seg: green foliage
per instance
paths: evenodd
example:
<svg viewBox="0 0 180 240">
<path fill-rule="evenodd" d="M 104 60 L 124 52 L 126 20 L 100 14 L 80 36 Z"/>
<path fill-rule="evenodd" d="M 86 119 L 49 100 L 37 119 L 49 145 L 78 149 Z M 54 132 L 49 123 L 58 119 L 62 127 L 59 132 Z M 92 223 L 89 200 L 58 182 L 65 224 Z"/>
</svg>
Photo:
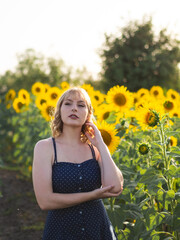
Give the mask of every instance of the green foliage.
<svg viewBox="0 0 180 240">
<path fill-rule="evenodd" d="M 179 145 L 173 147 L 169 146 L 168 139 L 171 136 L 175 136 L 180 142 L 180 118 L 174 118 L 171 119 L 164 117 L 155 129 L 142 131 L 139 126 L 138 131 L 129 130 L 130 119 L 121 119 L 119 123 L 116 127 L 121 140 L 117 150 L 113 155 L 113 159 L 122 172 L 124 177 L 124 189 L 121 195 L 116 198 L 105 199 L 104 202 L 108 213 L 114 227 L 118 235 L 118 239 L 137 240 L 157 240 L 171 239 L 180 240 L 180 149 Z M 20 170 L 21 174 L 27 177 L 31 177 L 31 168 L 33 157 L 34 144 L 41 139 L 48 138 L 51 134 L 49 123 L 44 120 L 35 104 L 32 101 L 29 106 L 29 110 L 18 114 L 11 108 L 6 110 L 3 100 L 0 104 L 0 153 L 0 164 L 4 167 L 9 166 Z M 138 147 L 140 142 L 145 142 L 149 147 L 149 151 L 143 155 L 138 153 Z M 116 121 L 112 111 L 106 122 L 113 123 Z M 168 125 L 168 121 L 173 121 L 173 125 Z M 128 128 L 128 133 L 125 132 Z M 133 123 L 138 126 L 136 122 Z"/>
<path fill-rule="evenodd" d="M 104 45 L 100 51 L 100 55 L 103 61 L 102 68 L 102 76 L 103 80 L 98 83 L 106 91 L 117 84 L 126 86 L 131 91 L 136 91 L 141 88 L 145 88 L 149 89 L 154 85 L 158 85 L 167 88 L 172 88 L 180 91 L 180 81 L 178 65 L 180 61 L 180 41 L 173 39 L 167 35 L 165 29 L 161 30 L 157 37 L 153 31 L 152 22 L 153 21 L 149 20 L 141 24 L 137 22 L 131 22 L 120 31 L 120 36 L 109 35 L 105 34 L 105 41 Z"/>
<path fill-rule="evenodd" d="M 157 129 L 146 131 L 129 131 L 122 139 L 117 151 L 113 155 L 113 159 L 122 171 L 124 178 L 124 189 L 122 194 L 116 199 L 109 199 L 109 202 L 105 201 L 106 207 L 111 220 L 118 234 L 118 239 L 137 240 L 142 239 L 151 240 L 160 239 L 180 239 L 180 164 L 180 149 L 178 146 L 174 147 L 168 147 L 167 142 L 167 138 L 173 134 L 180 137 L 180 119 L 173 120 L 175 124 L 170 128 L 164 126 L 168 123 L 162 119 Z M 142 139 L 145 139 L 151 146 L 151 150 L 144 156 L 137 154 L 137 146 Z"/>
<path fill-rule="evenodd" d="M 19 114 L 16 113 L 13 108 L 6 109 L 4 104 L 2 102 L 0 105 L 0 113 L 1 117 L 0 126 L 0 137 L 1 141 L 0 146 L 0 152 L 2 153 L 0 156 L 0 163 L 2 167 L 7 167 L 19 170 L 21 174 L 27 177 L 31 177 L 31 170 L 33 155 L 34 144 L 39 140 L 43 138 L 49 137 L 51 134 L 49 124 L 41 115 L 38 109 L 34 103 L 30 103 L 28 111 L 25 111 Z"/>
</svg>

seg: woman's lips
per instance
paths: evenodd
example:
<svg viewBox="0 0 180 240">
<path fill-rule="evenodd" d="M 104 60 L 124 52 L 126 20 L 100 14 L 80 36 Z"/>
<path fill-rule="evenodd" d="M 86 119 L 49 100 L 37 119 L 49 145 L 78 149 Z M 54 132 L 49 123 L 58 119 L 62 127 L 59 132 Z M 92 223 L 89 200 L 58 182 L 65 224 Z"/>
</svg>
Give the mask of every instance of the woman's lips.
<svg viewBox="0 0 180 240">
<path fill-rule="evenodd" d="M 80 118 L 76 115 L 73 114 L 69 116 L 70 118 L 75 119 Z"/>
</svg>

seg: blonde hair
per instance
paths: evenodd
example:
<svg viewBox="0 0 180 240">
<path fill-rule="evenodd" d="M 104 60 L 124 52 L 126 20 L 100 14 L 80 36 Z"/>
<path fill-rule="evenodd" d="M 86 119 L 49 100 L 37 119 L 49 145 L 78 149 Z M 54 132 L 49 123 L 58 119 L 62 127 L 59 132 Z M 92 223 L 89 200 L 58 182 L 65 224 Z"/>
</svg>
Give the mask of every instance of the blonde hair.
<svg viewBox="0 0 180 240">
<path fill-rule="evenodd" d="M 56 105 L 54 114 L 54 118 L 50 123 L 51 130 L 52 134 L 53 137 L 57 137 L 60 136 L 63 130 L 63 123 L 61 117 L 61 107 L 65 99 L 72 94 L 80 94 L 83 98 L 85 101 L 88 108 L 88 112 L 87 121 L 91 121 L 96 119 L 94 118 L 93 114 L 93 110 L 90 98 L 87 92 L 82 88 L 78 87 L 74 87 L 65 91 L 58 100 Z M 88 127 L 84 124 L 82 126 L 81 132 L 81 136 L 80 138 L 82 142 L 88 142 L 88 140 L 85 134 L 86 131 L 88 131 Z"/>
</svg>

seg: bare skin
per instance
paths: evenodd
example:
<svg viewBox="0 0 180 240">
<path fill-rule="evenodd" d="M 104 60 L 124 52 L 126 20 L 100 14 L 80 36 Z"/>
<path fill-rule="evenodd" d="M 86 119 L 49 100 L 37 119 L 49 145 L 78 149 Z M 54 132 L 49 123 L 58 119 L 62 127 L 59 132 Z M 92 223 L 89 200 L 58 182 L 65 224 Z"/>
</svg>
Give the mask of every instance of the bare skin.
<svg viewBox="0 0 180 240">
<path fill-rule="evenodd" d="M 34 189 L 38 204 L 42 210 L 58 209 L 70 207 L 87 201 L 119 196 L 123 188 L 123 176 L 114 163 L 103 141 L 99 131 L 93 123 L 87 123 L 92 127 L 93 139 L 87 132 L 87 136 L 94 146 L 97 160 L 101 169 L 102 181 L 102 187 L 93 191 L 87 192 L 67 194 L 62 193 L 54 193 L 52 187 L 52 167 L 54 156 L 54 151 L 51 138 L 41 140 L 37 142 L 34 149 L 33 168 L 33 173 L 32 171 Z M 84 158 L 87 159 L 91 158 L 91 153 L 88 145 L 80 141 L 80 137 L 82 125 L 87 121 L 88 111 L 86 103 L 82 97 L 78 96 L 70 96 L 69 99 L 64 100 L 61 108 L 61 112 L 63 123 L 63 133 L 56 139 L 57 147 L 57 157 L 58 161 L 77 162 L 83 162 Z M 74 119 L 68 116 L 73 114 L 78 116 Z"/>
</svg>

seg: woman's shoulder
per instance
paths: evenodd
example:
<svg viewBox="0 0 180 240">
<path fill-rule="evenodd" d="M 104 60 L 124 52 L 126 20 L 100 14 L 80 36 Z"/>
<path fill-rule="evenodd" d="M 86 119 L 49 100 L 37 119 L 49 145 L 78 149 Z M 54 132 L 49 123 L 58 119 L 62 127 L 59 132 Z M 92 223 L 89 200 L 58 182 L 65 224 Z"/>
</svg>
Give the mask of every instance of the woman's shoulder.
<svg viewBox="0 0 180 240">
<path fill-rule="evenodd" d="M 50 138 L 41 139 L 37 142 L 36 143 L 34 148 L 37 149 L 41 149 L 39 150 L 45 149 L 46 150 L 50 148 L 51 148 L 52 142 L 52 137 L 48 137 Z"/>
</svg>

